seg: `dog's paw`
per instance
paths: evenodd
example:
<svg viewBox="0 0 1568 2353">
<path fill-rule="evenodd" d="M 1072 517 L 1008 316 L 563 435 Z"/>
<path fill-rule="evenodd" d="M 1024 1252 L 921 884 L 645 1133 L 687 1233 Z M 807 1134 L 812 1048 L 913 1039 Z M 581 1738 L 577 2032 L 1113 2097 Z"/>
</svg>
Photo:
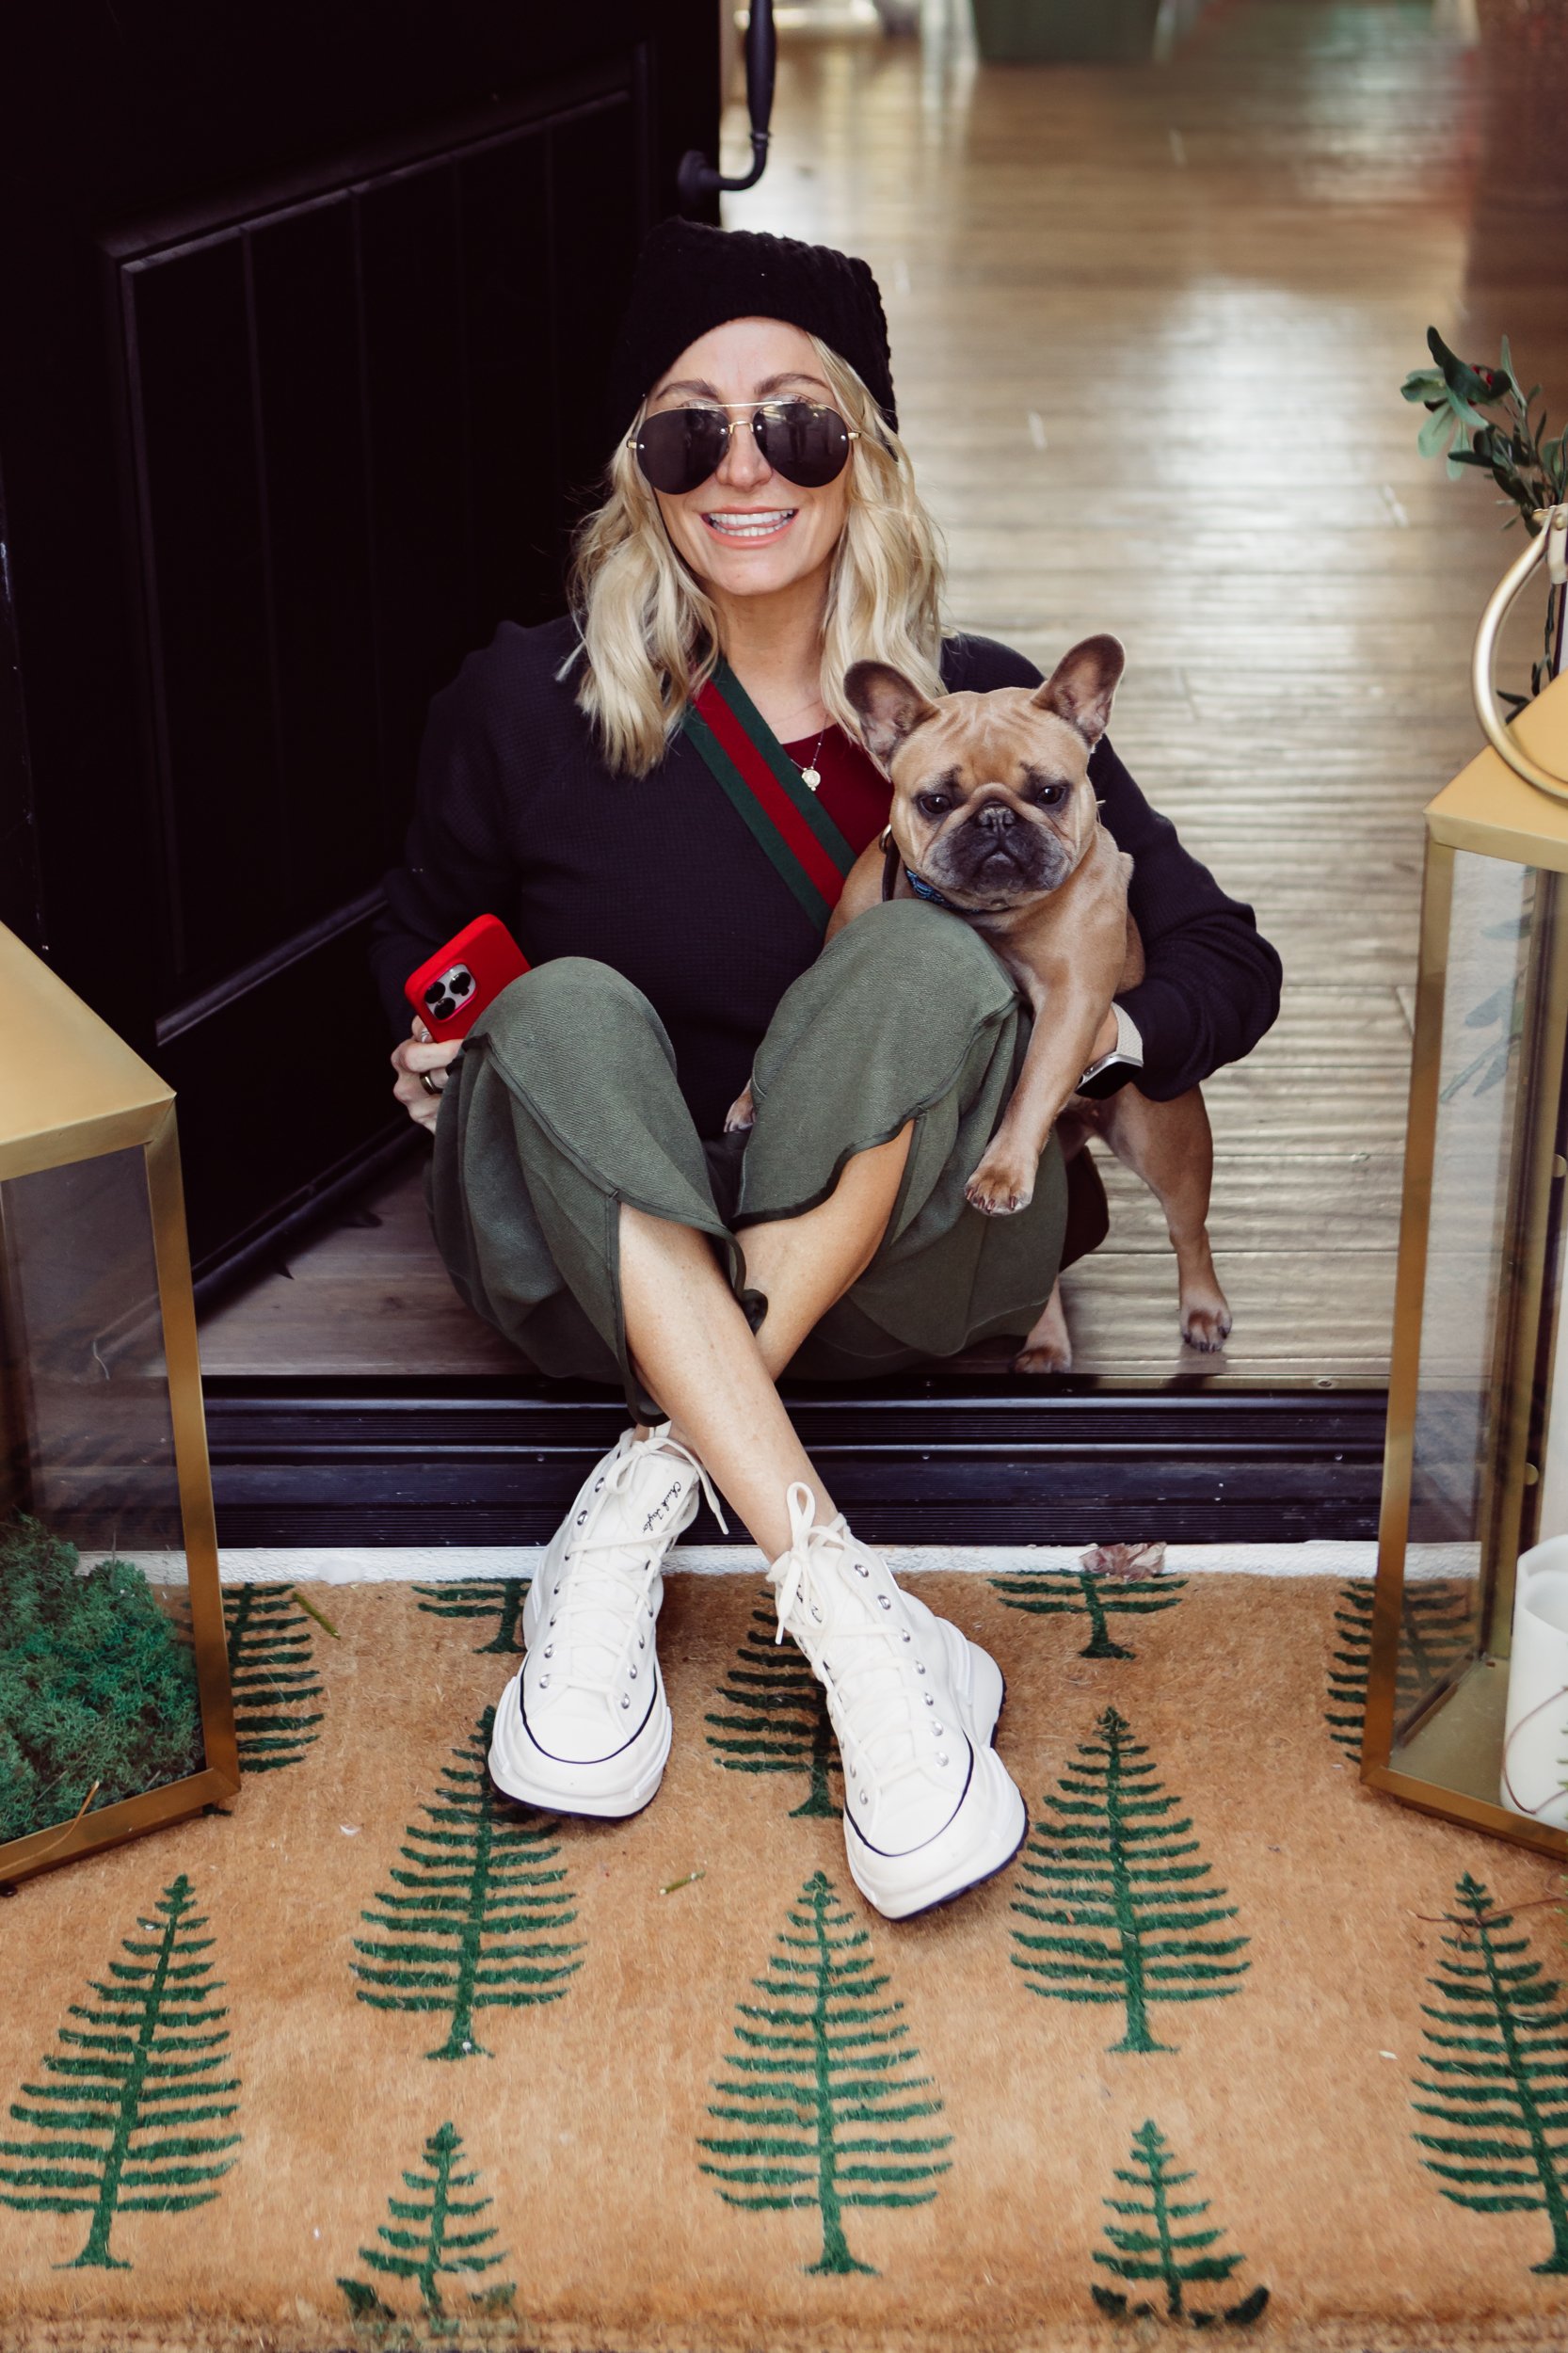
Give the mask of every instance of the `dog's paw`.
<svg viewBox="0 0 1568 2353">
<path fill-rule="evenodd" d="M 972 1207 L 987 1216 L 1016 1213 L 1026 1208 L 1032 1200 L 1038 1158 L 998 1152 L 994 1147 L 984 1156 L 966 1186 L 966 1198 Z"/>
<path fill-rule="evenodd" d="M 729 1108 L 725 1120 L 725 1133 L 749 1129 L 756 1122 L 756 1108 L 752 1089 L 749 1083 Z"/>
<path fill-rule="evenodd" d="M 1013 1368 L 1017 1372 L 1037 1377 L 1064 1373 L 1072 1369 L 1072 1347 L 1070 1332 L 1058 1283 L 1025 1337 Z"/>
<path fill-rule="evenodd" d="M 1215 1303 L 1184 1305 L 1181 1321 L 1181 1334 L 1184 1344 L 1201 1353 L 1216 1353 L 1222 1350 L 1232 1327 L 1232 1320 L 1228 1307 L 1222 1298 Z"/>
</svg>

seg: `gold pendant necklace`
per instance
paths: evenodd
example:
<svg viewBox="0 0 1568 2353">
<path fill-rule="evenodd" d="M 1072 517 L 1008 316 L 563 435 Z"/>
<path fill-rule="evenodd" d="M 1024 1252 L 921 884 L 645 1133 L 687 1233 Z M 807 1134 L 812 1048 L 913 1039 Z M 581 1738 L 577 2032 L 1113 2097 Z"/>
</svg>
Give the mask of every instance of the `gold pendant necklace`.
<svg viewBox="0 0 1568 2353">
<path fill-rule="evenodd" d="M 821 777 L 817 763 L 826 730 L 825 724 L 817 740 L 809 763 L 801 770 L 802 782 L 814 792 L 819 789 Z"/>
</svg>

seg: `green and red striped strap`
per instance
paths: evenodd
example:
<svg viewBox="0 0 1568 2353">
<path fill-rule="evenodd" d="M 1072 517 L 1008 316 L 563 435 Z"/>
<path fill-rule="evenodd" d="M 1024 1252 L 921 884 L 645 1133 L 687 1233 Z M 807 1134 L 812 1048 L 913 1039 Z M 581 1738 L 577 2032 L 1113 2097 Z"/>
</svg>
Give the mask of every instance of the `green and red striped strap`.
<svg viewBox="0 0 1568 2353">
<path fill-rule="evenodd" d="M 683 730 L 779 875 L 818 930 L 824 930 L 856 856 L 803 780 L 800 772 L 755 708 L 728 664 L 721 660 L 715 672 L 688 708 Z"/>
</svg>

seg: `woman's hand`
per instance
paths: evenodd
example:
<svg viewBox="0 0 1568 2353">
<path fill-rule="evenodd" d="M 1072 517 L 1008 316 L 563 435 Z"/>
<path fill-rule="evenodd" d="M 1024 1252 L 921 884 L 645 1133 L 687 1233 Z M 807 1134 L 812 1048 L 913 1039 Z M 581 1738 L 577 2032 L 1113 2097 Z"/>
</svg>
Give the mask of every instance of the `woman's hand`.
<svg viewBox="0 0 1568 2353">
<path fill-rule="evenodd" d="M 440 1092 L 445 1088 L 447 1068 L 461 1050 L 461 1039 L 435 1042 L 422 1019 L 415 1016 L 410 1036 L 393 1048 L 390 1058 L 398 1074 L 392 1092 L 415 1123 L 433 1131 L 440 1109 Z M 430 1089 L 423 1083 L 423 1073 L 430 1073 Z"/>
</svg>

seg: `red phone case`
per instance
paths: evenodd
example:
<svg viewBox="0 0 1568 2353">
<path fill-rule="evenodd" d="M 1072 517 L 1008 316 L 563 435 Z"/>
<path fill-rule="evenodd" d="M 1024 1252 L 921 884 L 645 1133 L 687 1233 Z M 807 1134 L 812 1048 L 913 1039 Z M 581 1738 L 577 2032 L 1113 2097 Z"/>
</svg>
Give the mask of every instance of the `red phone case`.
<svg viewBox="0 0 1568 2353">
<path fill-rule="evenodd" d="M 502 989 L 531 968 L 501 920 L 487 912 L 469 923 L 407 978 L 404 993 L 437 1042 L 461 1038 Z"/>
</svg>

